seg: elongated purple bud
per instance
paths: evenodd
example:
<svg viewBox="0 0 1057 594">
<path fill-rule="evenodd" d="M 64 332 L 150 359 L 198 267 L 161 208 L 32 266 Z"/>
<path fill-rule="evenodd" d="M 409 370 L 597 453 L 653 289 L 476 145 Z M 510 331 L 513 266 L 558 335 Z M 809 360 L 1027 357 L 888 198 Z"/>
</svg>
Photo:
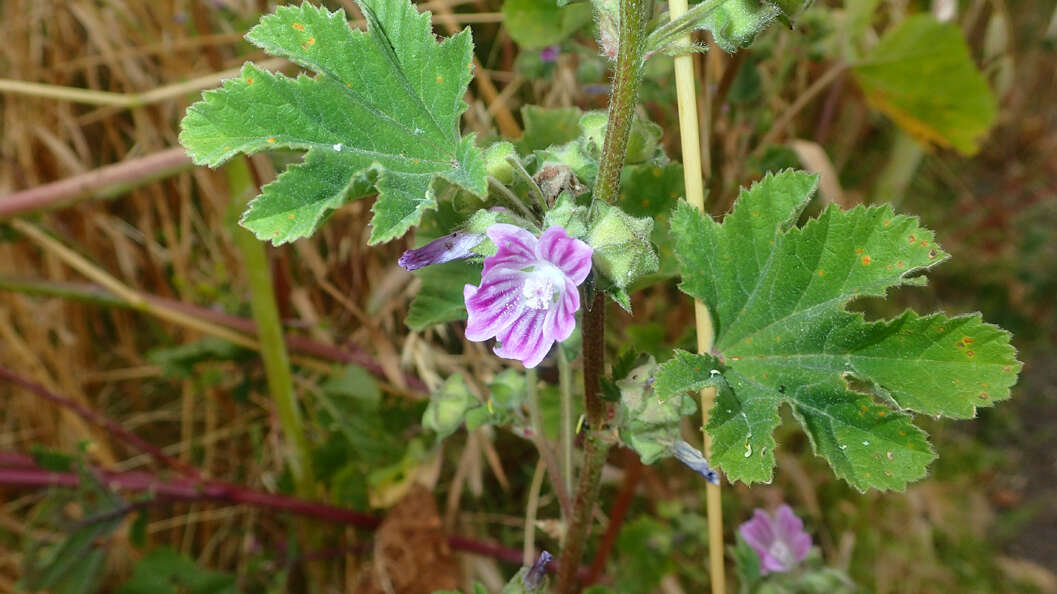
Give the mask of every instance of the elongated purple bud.
<svg viewBox="0 0 1057 594">
<path fill-rule="evenodd" d="M 444 263 L 473 256 L 472 249 L 485 239 L 485 234 L 458 231 L 432 241 L 422 247 L 405 251 L 398 261 L 399 265 L 409 271 L 415 270 L 431 265 Z"/>
<path fill-rule="evenodd" d="M 718 474 L 714 469 L 712 469 L 702 453 L 685 441 L 677 440 L 672 447 L 672 452 L 674 456 L 687 466 L 704 477 L 707 482 L 718 485 L 720 482 Z"/>
<path fill-rule="evenodd" d="M 548 551 L 542 551 L 539 557 L 522 579 L 522 582 L 526 589 L 531 590 L 540 588 L 543 583 L 547 565 L 552 561 L 553 557 Z"/>
</svg>

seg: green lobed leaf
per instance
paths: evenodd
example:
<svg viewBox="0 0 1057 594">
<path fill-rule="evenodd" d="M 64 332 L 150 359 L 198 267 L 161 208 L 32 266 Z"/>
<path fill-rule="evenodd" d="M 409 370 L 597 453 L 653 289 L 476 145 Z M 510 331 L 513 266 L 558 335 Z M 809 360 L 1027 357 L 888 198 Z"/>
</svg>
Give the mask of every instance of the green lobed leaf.
<svg viewBox="0 0 1057 594">
<path fill-rule="evenodd" d="M 239 153 L 250 154 L 266 150 L 287 149 L 308 151 L 303 163 L 288 168 L 254 200 L 240 222 L 260 238 L 279 244 L 312 234 L 330 211 L 350 200 L 365 195 L 372 185 L 378 191 L 369 243 L 375 244 L 399 237 L 420 220 L 423 212 L 436 207 L 434 184 L 439 177 L 483 198 L 487 193 L 485 164 L 471 137 L 459 137 L 458 120 L 465 107 L 462 97 L 472 76 L 472 43 L 468 30 L 438 43 L 431 32 L 430 17 L 403 0 L 360 0 L 359 5 L 368 20 L 367 32 L 350 29 L 343 11 L 332 12 L 308 4 L 280 7 L 247 33 L 247 39 L 271 54 L 288 58 L 318 75 L 293 78 L 263 70 L 248 62 L 239 77 L 225 82 L 222 88 L 204 93 L 204 99 L 190 107 L 183 121 L 180 140 L 196 163 L 217 166 Z"/>
<path fill-rule="evenodd" d="M 979 143 L 996 120 L 997 102 L 985 78 L 974 63 L 960 29 L 956 24 L 939 22 L 929 15 L 915 15 L 906 19 L 885 34 L 864 59 L 854 66 L 854 74 L 871 104 L 894 120 L 897 124 L 920 141 L 953 148 L 966 156 L 979 151 Z"/>
<path fill-rule="evenodd" d="M 982 322 L 979 315 L 950 317 L 942 314 L 920 316 L 910 311 L 895 319 L 870 322 L 844 308 L 853 298 L 884 295 L 888 287 L 925 282 L 913 273 L 930 268 L 948 257 L 914 218 L 895 214 L 889 206 L 858 207 L 845 211 L 833 205 L 799 228 L 794 224 L 816 188 L 817 179 L 804 173 L 788 171 L 768 176 L 743 193 L 721 224 L 680 203 L 673 214 L 672 228 L 683 276 L 681 289 L 709 306 L 716 327 L 715 356 L 682 354 L 664 365 L 655 387 L 660 398 L 701 387 L 714 380 L 713 368 L 724 374 L 707 428 L 713 439 L 712 462 L 730 478 L 750 482 L 771 480 L 774 463 L 773 429 L 779 424 L 778 406 L 788 403 L 818 452 L 829 461 L 836 473 L 857 488 L 903 489 L 906 482 L 924 477 L 926 465 L 935 457 L 923 432 L 912 424 L 909 412 L 969 419 L 978 408 L 1008 398 L 1020 367 L 1006 332 Z"/>
<path fill-rule="evenodd" d="M 580 134 L 579 121 L 583 113 L 580 109 L 575 107 L 548 109 L 532 105 L 527 105 L 521 109 L 524 126 L 524 131 L 521 137 L 516 143 L 519 150 L 523 155 L 527 155 L 536 150 L 542 150 L 554 145 L 564 144 L 577 138 Z"/>
</svg>

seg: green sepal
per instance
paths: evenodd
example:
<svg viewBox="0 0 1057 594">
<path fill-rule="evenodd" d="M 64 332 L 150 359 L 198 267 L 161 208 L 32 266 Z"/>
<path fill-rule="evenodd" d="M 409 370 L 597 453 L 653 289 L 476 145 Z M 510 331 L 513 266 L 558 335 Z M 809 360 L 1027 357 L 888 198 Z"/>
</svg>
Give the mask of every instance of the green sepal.
<svg viewBox="0 0 1057 594">
<path fill-rule="evenodd" d="M 612 285 L 620 289 L 626 289 L 639 278 L 658 270 L 659 259 L 650 241 L 654 220 L 648 217 L 638 218 L 632 217 L 619 208 L 599 201 L 593 203 L 589 229 L 585 240 L 594 250 L 593 261 L 594 269 L 604 276 Z"/>
<path fill-rule="evenodd" d="M 554 206 L 544 215 L 543 226 L 544 230 L 552 226 L 559 226 L 563 228 L 568 236 L 578 239 L 584 238 L 587 233 L 587 219 L 588 211 L 586 207 L 578 205 L 568 193 L 563 193 L 558 198 Z"/>
<path fill-rule="evenodd" d="M 502 141 L 493 144 L 486 149 L 483 155 L 486 171 L 489 176 L 494 178 L 504 185 L 510 185 L 514 179 L 514 169 L 508 158 L 517 158 L 516 149 L 512 143 L 506 141 Z"/>
</svg>

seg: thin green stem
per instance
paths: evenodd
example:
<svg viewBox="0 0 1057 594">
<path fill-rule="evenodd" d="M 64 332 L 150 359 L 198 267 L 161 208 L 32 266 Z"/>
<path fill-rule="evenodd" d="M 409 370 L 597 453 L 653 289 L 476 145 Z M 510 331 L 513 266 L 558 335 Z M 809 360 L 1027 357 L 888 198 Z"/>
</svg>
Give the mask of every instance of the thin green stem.
<svg viewBox="0 0 1057 594">
<path fill-rule="evenodd" d="M 245 265 L 251 293 L 251 311 L 258 328 L 260 348 L 270 393 L 287 443 L 287 458 L 298 494 L 303 497 L 312 497 L 316 489 L 309 448 L 301 415 L 294 392 L 289 359 L 285 344 L 265 246 L 249 231 L 238 227 L 234 235 Z M 247 203 L 257 192 L 246 159 L 235 159 L 226 168 L 230 193 L 233 201 Z"/>
<path fill-rule="evenodd" d="M 549 478 L 559 502 L 563 518 L 568 518 L 572 511 L 569 490 L 562 481 L 558 462 L 544 431 L 538 391 L 538 377 L 535 369 L 526 369 L 526 398 L 533 435 L 533 439 L 541 459 L 546 467 Z"/>
<path fill-rule="evenodd" d="M 546 212 L 548 207 L 543 196 L 542 190 L 531 175 L 524 167 L 519 158 L 511 156 L 506 159 L 512 166 L 516 174 L 522 178 L 527 183 L 534 194 L 537 202 L 542 212 Z"/>
<path fill-rule="evenodd" d="M 568 357 L 563 349 L 559 347 L 558 352 L 559 386 L 560 392 L 561 414 L 560 440 L 561 444 L 561 464 L 564 483 L 568 492 L 572 492 L 573 486 L 573 455 L 574 427 L 572 393 L 572 371 Z"/>
<path fill-rule="evenodd" d="M 530 221 L 534 221 L 538 219 L 521 199 L 502 183 L 493 177 L 488 178 L 489 187 L 497 193 L 501 200 L 516 211 L 519 215 L 524 217 Z"/>
</svg>

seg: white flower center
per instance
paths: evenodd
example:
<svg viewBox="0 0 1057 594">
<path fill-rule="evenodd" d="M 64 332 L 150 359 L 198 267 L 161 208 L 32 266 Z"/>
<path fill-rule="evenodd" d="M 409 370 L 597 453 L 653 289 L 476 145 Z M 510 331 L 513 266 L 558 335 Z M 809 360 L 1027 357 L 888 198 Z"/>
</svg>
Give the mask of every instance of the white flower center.
<svg viewBox="0 0 1057 594">
<path fill-rule="evenodd" d="M 770 546 L 768 551 L 780 564 L 789 569 L 793 564 L 794 560 L 793 553 L 789 546 L 786 543 L 779 539 L 774 541 Z"/>
<path fill-rule="evenodd" d="M 540 264 L 527 271 L 522 290 L 523 303 L 530 308 L 538 310 L 547 310 L 557 301 L 557 297 L 564 288 L 564 274 L 556 267 L 550 264 Z"/>
</svg>

